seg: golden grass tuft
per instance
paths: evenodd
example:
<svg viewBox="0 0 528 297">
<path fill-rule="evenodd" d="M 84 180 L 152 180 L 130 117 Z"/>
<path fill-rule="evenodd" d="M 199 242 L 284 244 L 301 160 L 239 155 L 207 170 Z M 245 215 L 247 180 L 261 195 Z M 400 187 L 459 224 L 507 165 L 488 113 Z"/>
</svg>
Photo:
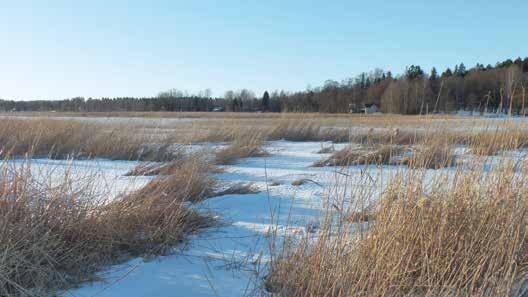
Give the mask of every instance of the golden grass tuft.
<svg viewBox="0 0 528 297">
<path fill-rule="evenodd" d="M 324 160 L 315 163 L 312 165 L 316 167 L 327 166 L 340 166 L 363 165 L 373 164 L 384 165 L 396 164 L 399 162 L 394 158 L 401 154 L 404 150 L 401 146 L 387 145 L 379 145 L 374 148 L 369 147 L 357 148 L 349 146 L 332 154 L 330 157 Z"/>
<path fill-rule="evenodd" d="M 418 168 L 437 169 L 455 166 L 459 160 L 458 156 L 456 156 L 453 150 L 453 145 L 456 141 L 455 137 L 451 134 L 442 132 L 438 132 L 433 135 L 428 135 L 428 137 L 424 138 L 422 143 L 417 144 L 412 150 L 412 152 L 403 158 L 401 163 L 407 165 L 412 168 Z"/>
<path fill-rule="evenodd" d="M 247 130 L 239 130 L 236 135 L 233 136 L 233 141 L 225 147 L 220 149 L 215 152 L 215 163 L 223 165 L 235 163 L 238 159 L 244 158 L 263 156 L 267 155 L 266 151 L 262 149 L 263 141 L 263 136 L 261 132 L 255 129 L 251 129 Z"/>
<path fill-rule="evenodd" d="M 214 188 L 217 183 L 216 179 L 210 176 L 213 166 L 209 164 L 204 156 L 196 155 L 192 156 L 180 161 L 166 170 L 165 175 L 161 175 L 151 181 L 141 189 L 136 192 L 135 196 L 142 197 L 167 197 L 168 201 L 172 203 L 176 199 L 183 201 L 198 202 L 209 196 L 214 192 Z"/>
<path fill-rule="evenodd" d="M 427 134 L 426 132 L 420 132 L 416 130 L 412 131 L 403 131 L 397 128 L 398 129 L 394 129 L 378 131 L 371 129 L 366 133 L 356 133 L 351 136 L 350 141 L 354 143 L 369 145 L 411 145 L 421 141 Z"/>
<path fill-rule="evenodd" d="M 325 127 L 324 122 L 319 121 L 315 118 L 308 117 L 307 119 L 283 119 L 269 129 L 269 132 L 267 138 L 270 140 L 276 140 L 281 139 L 293 141 L 323 141 L 344 142 L 349 140 L 349 130 L 345 128 L 337 128 Z"/>
</svg>

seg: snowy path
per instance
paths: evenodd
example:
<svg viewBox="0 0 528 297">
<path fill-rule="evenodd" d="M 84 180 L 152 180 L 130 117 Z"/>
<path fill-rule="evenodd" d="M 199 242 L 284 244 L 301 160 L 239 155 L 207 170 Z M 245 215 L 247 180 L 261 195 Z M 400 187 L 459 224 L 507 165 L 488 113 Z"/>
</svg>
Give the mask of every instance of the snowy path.
<svg viewBox="0 0 528 297">
<path fill-rule="evenodd" d="M 317 154 L 321 147 L 322 142 L 297 142 L 277 141 L 270 143 L 267 148 L 270 153 L 268 157 L 243 159 L 239 164 L 225 167 L 225 172 L 218 174 L 218 178 L 227 182 L 252 182 L 262 191 L 256 194 L 234 195 L 226 195 L 205 200 L 199 207 L 214 211 L 225 224 L 202 232 L 192 238 L 186 247 L 181 247 L 172 255 L 159 257 L 149 261 L 142 259 L 135 259 L 125 264 L 114 267 L 101 275 L 105 281 L 89 284 L 65 294 L 76 296 L 230 296 L 254 296 L 254 284 L 260 284 L 255 272 L 257 262 L 265 263 L 269 254 L 269 239 L 268 233 L 275 225 L 279 233 L 290 232 L 306 232 L 308 226 L 316 225 L 321 212 L 323 196 L 327 189 L 336 183 L 334 168 L 315 168 L 310 166 L 325 155 Z M 301 178 L 314 180 L 295 187 L 290 183 Z M 266 187 L 266 181 L 279 183 L 279 185 Z M 270 224 L 272 212 L 275 224 Z"/>
</svg>

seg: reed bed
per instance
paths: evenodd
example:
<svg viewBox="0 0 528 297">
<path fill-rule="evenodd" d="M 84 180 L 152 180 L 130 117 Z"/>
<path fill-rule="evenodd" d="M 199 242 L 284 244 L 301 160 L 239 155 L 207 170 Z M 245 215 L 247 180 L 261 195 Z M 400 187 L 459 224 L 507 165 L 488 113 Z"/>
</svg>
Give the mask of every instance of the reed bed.
<svg viewBox="0 0 528 297">
<path fill-rule="evenodd" d="M 168 158 L 168 153 L 165 146 L 148 146 L 154 142 L 160 143 L 164 142 L 154 135 L 147 135 L 139 133 L 140 128 L 123 125 L 110 125 L 91 123 L 84 123 L 72 120 L 61 121 L 57 120 L 30 120 L 11 119 L 0 121 L 0 136 L 1 152 L 3 157 L 23 155 L 28 153 L 60 159 L 75 158 L 88 158 L 99 157 L 111 159 L 138 160 L 164 160 Z"/>
<path fill-rule="evenodd" d="M 22 165 L 12 166 L 6 161 L 0 171 L 0 284 L 0 296 L 47 296 L 56 294 L 58 290 L 66 290 L 82 282 L 96 279 L 96 272 L 106 267 L 139 256 L 164 254 L 170 252 L 173 246 L 185 240 L 189 234 L 214 224 L 214 219 L 206 214 L 196 212 L 187 204 L 198 201 L 205 197 L 213 183 L 200 166 L 193 166 L 202 163 L 191 161 L 172 175 L 154 179 L 144 188 L 108 201 L 93 190 L 98 187 L 92 183 L 74 187 L 71 174 L 65 174 L 63 180 L 54 184 L 39 180 L 32 175 L 30 161 Z"/>
<path fill-rule="evenodd" d="M 167 162 L 181 157 L 180 146 L 195 143 L 225 142 L 234 143 L 231 153 L 249 156 L 257 152 L 246 148 L 271 140 L 347 142 L 369 146 L 393 145 L 408 146 L 420 145 L 432 138 L 442 138 L 449 134 L 448 140 L 454 144 L 466 146 L 476 155 L 493 155 L 500 151 L 520 149 L 525 147 L 528 140 L 528 126 L 521 121 L 496 120 L 482 120 L 458 118 L 383 116 L 309 115 L 286 115 L 256 115 L 253 119 L 248 115 L 229 118 L 222 116 L 196 116 L 187 121 L 165 124 L 155 122 L 149 123 L 148 118 L 137 122 L 105 122 L 96 118 L 92 121 L 69 118 L 65 120 L 32 118 L 33 119 L 3 118 L 0 122 L 0 140 L 2 156 L 21 156 L 28 152 L 39 155 L 55 158 L 104 158 L 126 160 L 159 161 Z M 247 145 L 251 139 L 255 144 Z M 246 147 L 242 151 L 236 147 Z M 242 136 L 250 138 L 241 140 Z"/>
<path fill-rule="evenodd" d="M 31 112 L 11 113 L 0 113 L 1 117 L 8 119 L 19 118 L 51 118 L 61 120 L 65 117 L 70 118 L 80 118 L 86 121 L 99 121 L 103 118 L 110 118 L 129 123 L 131 119 L 148 120 L 169 119 L 190 119 L 193 125 L 205 125 L 236 121 L 244 126 L 270 126 L 282 121 L 304 121 L 309 120 L 322 126 L 331 127 L 343 127 L 347 128 L 352 126 L 381 128 L 388 127 L 396 127 L 423 128 L 441 126 L 445 128 L 453 128 L 468 127 L 490 122 L 490 119 L 475 117 L 465 117 L 445 114 L 420 116 L 389 114 L 368 115 L 360 114 L 296 113 L 263 113 L 241 112 L 223 112 L 219 113 L 203 112 L 64 112 L 60 113 L 38 112 Z M 503 119 L 492 119 L 492 121 L 500 121 Z"/>
<path fill-rule="evenodd" d="M 523 160 L 505 158 L 492 163 L 479 159 L 473 159 L 471 166 L 458 166 L 450 171 L 436 171 L 432 174 L 421 167 L 411 170 L 403 170 L 393 177 L 384 191 L 378 195 L 373 205 L 370 196 L 353 195 L 355 201 L 345 204 L 355 206 L 337 211 L 331 206 L 316 237 L 307 236 L 286 240 L 271 264 L 270 271 L 265 283 L 267 290 L 277 296 L 523 296 L 527 292 L 528 246 L 527 228 L 528 218 L 528 164 Z M 415 163 L 425 165 L 427 160 Z"/>
</svg>

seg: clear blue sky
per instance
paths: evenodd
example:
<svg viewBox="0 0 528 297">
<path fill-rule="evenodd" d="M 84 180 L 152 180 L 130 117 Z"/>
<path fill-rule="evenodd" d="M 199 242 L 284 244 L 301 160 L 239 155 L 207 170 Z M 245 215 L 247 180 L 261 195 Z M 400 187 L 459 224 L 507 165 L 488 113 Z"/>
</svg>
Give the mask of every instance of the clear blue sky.
<svg viewBox="0 0 528 297">
<path fill-rule="evenodd" d="M 77 96 L 92 97 L 111 96 L 152 96 L 165 89 L 176 88 L 192 92 L 211 87 L 214 95 L 221 96 L 228 89 L 249 88 L 259 94 L 266 89 L 302 90 L 309 85 L 319 86 L 327 79 L 340 80 L 377 67 L 401 73 L 406 65 L 418 64 L 429 70 L 433 65 L 441 69 L 463 61 L 469 67 L 478 62 L 486 64 L 509 58 L 528 56 L 528 0 L 436 1 L 351 1 L 240 0 L 197 1 L 52 1 L 16 1 L 0 0 L 0 99 L 58 99 Z"/>
</svg>

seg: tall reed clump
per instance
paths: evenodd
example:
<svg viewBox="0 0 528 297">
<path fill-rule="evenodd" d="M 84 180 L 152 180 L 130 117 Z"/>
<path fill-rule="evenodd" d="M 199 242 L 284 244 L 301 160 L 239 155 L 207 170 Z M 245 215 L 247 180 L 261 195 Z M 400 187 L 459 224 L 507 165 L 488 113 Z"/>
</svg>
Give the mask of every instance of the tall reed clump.
<svg viewBox="0 0 528 297">
<path fill-rule="evenodd" d="M 428 134 L 428 132 L 415 130 L 409 131 L 403 131 L 399 129 L 392 129 L 385 131 L 376 131 L 371 129 L 366 133 L 355 133 L 351 135 L 350 140 L 352 142 L 361 144 L 372 145 L 390 144 L 391 145 L 412 145 L 417 143 L 423 140 Z"/>
<path fill-rule="evenodd" d="M 242 158 L 262 156 L 267 155 L 266 151 L 262 148 L 264 137 L 261 131 L 256 129 L 242 129 L 242 128 L 234 132 L 232 142 L 215 152 L 215 162 L 218 164 L 234 164 L 238 159 Z"/>
<path fill-rule="evenodd" d="M 335 152 L 325 160 L 316 162 L 313 166 L 317 167 L 326 166 L 339 166 L 362 165 L 367 165 L 371 164 L 376 165 L 386 165 L 397 164 L 400 162 L 396 159 L 404 150 L 404 148 L 400 146 L 390 145 L 379 145 L 374 147 L 356 148 L 349 146 L 341 150 Z"/>
<path fill-rule="evenodd" d="M 284 139 L 291 141 L 323 141 L 344 142 L 349 140 L 350 131 L 346 128 L 340 127 L 325 126 L 325 122 L 320 119 L 314 118 L 309 118 L 307 119 L 281 119 L 278 123 L 268 128 L 268 132 L 267 139 L 272 140 Z"/>
<path fill-rule="evenodd" d="M 212 183 L 201 169 L 193 166 L 191 162 L 172 175 L 153 180 L 144 188 L 111 200 L 98 199 L 93 189 L 97 186 L 89 183 L 80 187 L 74 186 L 70 176 L 66 174 L 63 181 L 54 186 L 33 177 L 29 164 L 13 166 L 4 165 L 0 174 L 0 290 L 0 296 L 47 296 L 96 277 L 95 273 L 106 266 L 118 263 L 133 257 L 149 254 L 156 255 L 169 252 L 174 245 L 184 240 L 189 234 L 212 224 L 214 220 L 208 215 L 197 212 L 188 204 L 202 199 Z"/>
<path fill-rule="evenodd" d="M 489 127 L 483 131 L 479 131 L 464 138 L 462 143 L 468 146 L 473 154 L 480 155 L 494 155 L 501 151 L 510 151 L 525 147 L 528 143 L 528 131 L 526 128 L 520 127 L 512 123 L 507 123 L 502 127 L 491 128 Z"/>
<path fill-rule="evenodd" d="M 205 156 L 195 154 L 191 154 L 186 158 L 175 163 L 164 171 L 156 178 L 151 181 L 141 189 L 136 192 L 135 196 L 143 197 L 158 196 L 168 197 L 170 202 L 174 196 L 179 198 L 177 200 L 194 202 L 198 202 L 211 195 L 217 183 L 216 179 L 211 176 L 211 172 L 215 170 L 213 165 L 209 163 Z"/>
<path fill-rule="evenodd" d="M 401 163 L 413 168 L 418 168 L 437 169 L 455 166 L 459 160 L 457 156 L 454 152 L 453 146 L 456 141 L 456 137 L 450 133 L 443 131 L 439 131 L 436 133 L 427 135 L 423 137 L 422 141 L 412 148 L 412 153 L 403 158 Z"/>
<path fill-rule="evenodd" d="M 475 164 L 474 170 L 466 171 L 461 167 L 449 173 L 437 171 L 432 176 L 421 170 L 405 170 L 393 178 L 385 190 L 379 197 L 367 223 L 353 223 L 346 220 L 346 214 L 331 215 L 314 240 L 309 238 L 293 239 L 294 244 L 289 245 L 272 261 L 265 287 L 277 296 L 513 296 L 522 296 L 527 291 L 528 247 L 527 233 L 528 213 L 528 168 L 525 164 L 506 159 L 489 168 L 490 164 Z"/>
</svg>

